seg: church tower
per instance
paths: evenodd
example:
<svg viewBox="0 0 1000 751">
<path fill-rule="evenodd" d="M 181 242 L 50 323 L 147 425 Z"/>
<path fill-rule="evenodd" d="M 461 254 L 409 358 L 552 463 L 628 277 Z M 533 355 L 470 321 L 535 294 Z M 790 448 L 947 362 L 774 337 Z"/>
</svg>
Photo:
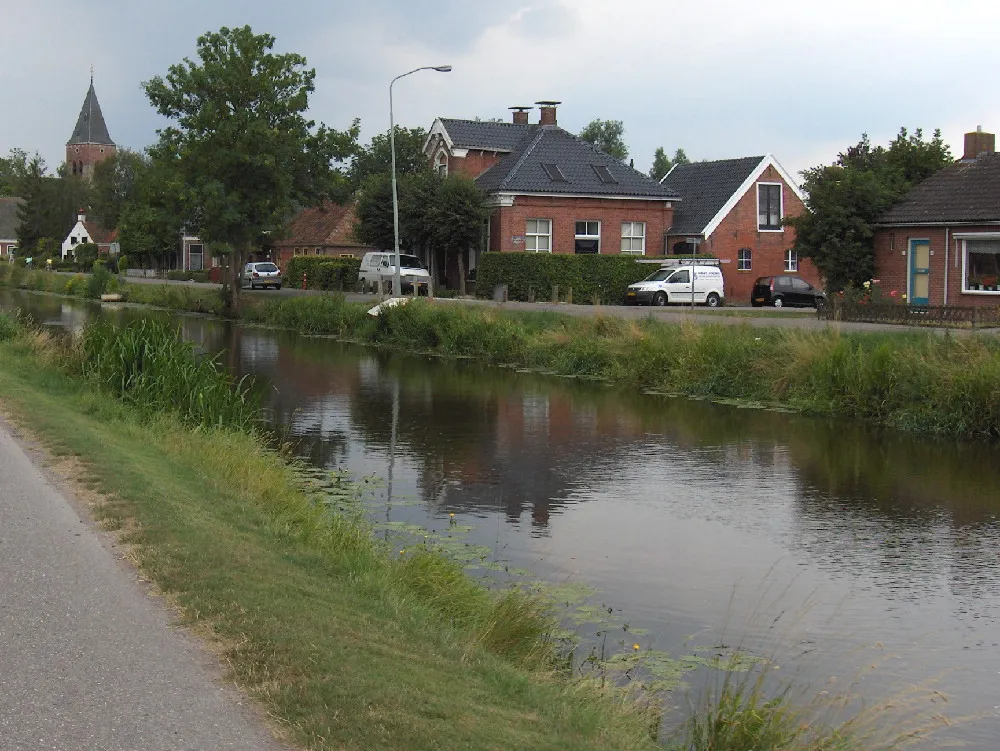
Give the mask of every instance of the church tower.
<svg viewBox="0 0 1000 751">
<path fill-rule="evenodd" d="M 116 153 L 116 147 L 109 134 L 94 88 L 92 73 L 90 86 L 73 133 L 66 146 L 66 168 L 68 174 L 81 175 L 88 180 L 92 179 L 94 167 L 100 162 Z"/>
</svg>

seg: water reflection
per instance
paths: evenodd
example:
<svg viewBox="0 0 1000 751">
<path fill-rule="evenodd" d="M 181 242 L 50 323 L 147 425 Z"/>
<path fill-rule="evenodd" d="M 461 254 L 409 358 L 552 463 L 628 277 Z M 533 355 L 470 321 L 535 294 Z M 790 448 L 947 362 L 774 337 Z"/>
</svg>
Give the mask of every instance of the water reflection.
<svg viewBox="0 0 1000 751">
<path fill-rule="evenodd" d="M 662 647 L 696 631 L 764 617 L 811 602 L 795 616 L 799 630 L 825 647 L 810 658 L 810 679 L 844 671 L 842 654 L 878 643 L 894 657 L 895 680 L 914 681 L 954 669 L 942 687 L 956 694 L 959 712 L 993 712 L 1000 639 L 1000 463 L 997 448 L 869 431 L 855 424 L 635 394 L 583 383 L 353 347 L 325 339 L 234 326 L 195 315 L 172 318 L 186 337 L 208 352 L 218 352 L 234 374 L 255 374 L 265 389 L 268 415 L 294 441 L 300 454 L 316 465 L 389 478 L 394 498 L 418 498 L 421 505 L 401 510 L 405 520 L 432 526 L 450 513 L 479 518 L 478 542 L 504 547 L 504 555 L 556 581 L 581 579 L 598 586 Z M 97 309 L 32 295 L 28 303 L 41 319 L 76 329 Z M 1000 723 L 992 719 L 956 734 L 985 749 Z M 760 587 L 779 592 L 784 600 L 774 609 Z M 746 632 L 763 640 L 769 628 L 750 625 Z M 140 314 L 127 308 L 110 314 L 120 321 Z M 0 306 L 28 298 L 0 293 Z"/>
</svg>

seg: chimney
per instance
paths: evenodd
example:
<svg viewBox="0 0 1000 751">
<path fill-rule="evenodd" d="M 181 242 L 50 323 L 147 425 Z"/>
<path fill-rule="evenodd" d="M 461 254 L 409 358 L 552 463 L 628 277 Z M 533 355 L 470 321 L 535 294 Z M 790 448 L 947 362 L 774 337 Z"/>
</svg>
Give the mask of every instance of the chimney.
<svg viewBox="0 0 1000 751">
<path fill-rule="evenodd" d="M 528 124 L 529 112 L 533 108 L 529 106 L 514 106 L 509 108 L 513 113 L 513 124 Z"/>
<path fill-rule="evenodd" d="M 86 222 L 86 210 L 81 207 L 78 211 L 77 217 L 79 222 Z"/>
<path fill-rule="evenodd" d="M 974 161 L 984 154 L 991 154 L 995 152 L 995 134 L 983 132 L 982 126 L 978 126 L 976 131 L 965 134 L 963 161 Z"/>
<path fill-rule="evenodd" d="M 556 107 L 562 102 L 554 101 L 546 101 L 545 100 L 535 102 L 540 108 L 540 117 L 539 124 L 543 126 L 557 126 L 556 111 Z"/>
</svg>

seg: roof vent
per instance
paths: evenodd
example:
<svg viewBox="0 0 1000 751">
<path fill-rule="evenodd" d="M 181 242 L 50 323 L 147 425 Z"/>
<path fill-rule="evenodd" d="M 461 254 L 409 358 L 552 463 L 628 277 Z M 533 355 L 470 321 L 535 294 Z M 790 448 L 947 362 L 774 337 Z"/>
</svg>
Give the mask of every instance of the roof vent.
<svg viewBox="0 0 1000 751">
<path fill-rule="evenodd" d="M 550 179 L 555 182 L 569 182 L 558 166 L 553 163 L 544 163 L 541 165 Z"/>
</svg>

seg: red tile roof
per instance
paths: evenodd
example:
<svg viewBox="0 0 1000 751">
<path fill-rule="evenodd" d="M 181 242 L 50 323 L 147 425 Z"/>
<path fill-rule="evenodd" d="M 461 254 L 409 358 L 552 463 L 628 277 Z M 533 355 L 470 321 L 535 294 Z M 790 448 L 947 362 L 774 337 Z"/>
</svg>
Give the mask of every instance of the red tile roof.
<svg viewBox="0 0 1000 751">
<path fill-rule="evenodd" d="M 95 244 L 109 244 L 117 241 L 118 233 L 118 229 L 108 230 L 94 221 L 84 221 L 83 224 L 88 234 Z"/>
<path fill-rule="evenodd" d="M 353 232 L 357 219 L 354 209 L 354 204 L 340 205 L 327 201 L 320 206 L 304 209 L 294 216 L 285 227 L 282 236 L 274 241 L 274 246 L 280 248 L 305 246 L 366 247 L 354 239 Z"/>
</svg>

